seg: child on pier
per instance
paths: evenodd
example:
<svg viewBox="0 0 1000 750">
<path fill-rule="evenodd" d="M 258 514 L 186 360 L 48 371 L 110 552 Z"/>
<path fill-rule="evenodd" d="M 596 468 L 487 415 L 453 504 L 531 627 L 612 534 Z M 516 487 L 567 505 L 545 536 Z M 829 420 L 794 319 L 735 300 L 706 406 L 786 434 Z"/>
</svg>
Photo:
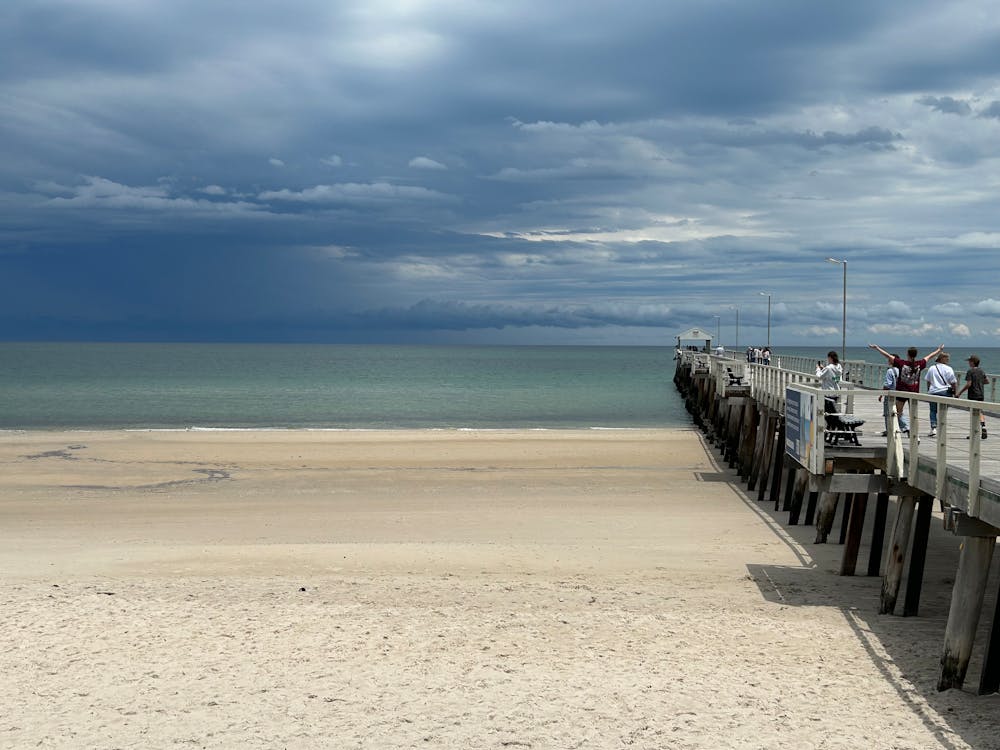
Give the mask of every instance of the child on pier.
<svg viewBox="0 0 1000 750">
<path fill-rule="evenodd" d="M 985 401 L 985 387 L 990 381 L 987 375 L 980 367 L 980 358 L 976 355 L 971 355 L 967 360 L 970 366 L 965 377 L 965 384 L 955 396 L 959 397 L 968 390 L 968 400 Z M 984 441 L 988 437 L 984 413 L 980 411 L 981 437 Z"/>
</svg>

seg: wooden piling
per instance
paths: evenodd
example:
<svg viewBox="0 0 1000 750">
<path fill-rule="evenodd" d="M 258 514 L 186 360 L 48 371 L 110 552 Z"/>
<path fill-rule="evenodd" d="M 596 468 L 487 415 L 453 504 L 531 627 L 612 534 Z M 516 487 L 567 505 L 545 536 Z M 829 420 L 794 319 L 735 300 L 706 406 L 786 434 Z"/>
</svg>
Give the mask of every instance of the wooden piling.
<svg viewBox="0 0 1000 750">
<path fill-rule="evenodd" d="M 749 478 L 751 461 L 754 452 L 759 424 L 759 412 L 755 404 L 751 399 L 747 399 L 743 428 L 741 432 L 741 442 L 738 462 L 739 476 L 744 479 Z"/>
<path fill-rule="evenodd" d="M 730 415 L 730 430 L 728 448 L 728 464 L 729 468 L 735 468 L 737 464 L 743 420 L 745 409 L 741 404 L 739 407 L 732 407 Z"/>
<path fill-rule="evenodd" d="M 779 426 L 773 452 L 772 465 L 772 470 L 769 488 L 769 500 L 773 502 L 776 512 L 779 508 L 782 472 L 784 468 L 785 442 L 785 421 L 782 416 L 779 420 Z"/>
<path fill-rule="evenodd" d="M 816 518 L 816 532 L 815 543 L 819 544 L 826 543 L 833 524 L 839 499 L 839 493 L 829 492 L 823 492 L 819 505 Z"/>
<path fill-rule="evenodd" d="M 808 485 L 808 471 L 802 467 L 796 470 L 796 478 L 788 525 L 798 525 L 800 518 L 803 503 Z"/>
<path fill-rule="evenodd" d="M 941 673 L 937 688 L 941 691 L 953 688 L 961 688 L 965 678 L 982 607 L 989 570 L 997 537 L 966 537 L 963 542 L 958 569 L 953 589 L 948 621 L 946 626 L 944 647 L 941 659 Z"/>
<path fill-rule="evenodd" d="M 785 486 L 782 499 L 781 511 L 790 511 L 795 491 L 795 485 L 797 473 L 797 464 L 789 459 L 786 463 L 788 464 L 786 474 Z"/>
<path fill-rule="evenodd" d="M 915 496 L 903 496 L 898 499 L 897 512 L 892 532 L 889 557 L 886 563 L 886 569 L 881 592 L 879 614 L 890 614 L 894 612 L 904 569 L 905 557 L 913 523 L 913 517 L 917 501 Z"/>
<path fill-rule="evenodd" d="M 752 492 L 756 489 L 760 476 L 762 466 L 766 453 L 766 447 L 770 441 L 771 429 L 773 425 L 773 417 L 767 408 L 763 407 L 760 414 L 757 434 L 755 440 L 755 444 L 750 466 L 750 470 L 748 478 L 748 491 Z"/>
<path fill-rule="evenodd" d="M 876 499 L 876 509 L 873 524 L 872 539 L 868 565 L 867 575 L 872 577 L 880 575 L 886 525 L 888 513 L 889 493 L 878 493 Z"/>
<path fill-rule="evenodd" d="M 913 535 L 910 564 L 907 579 L 907 588 L 903 614 L 904 617 L 918 615 L 920 597 L 921 593 L 933 502 L 933 496 L 922 494 L 918 500 L 917 512 Z"/>
<path fill-rule="evenodd" d="M 763 440 L 756 475 L 754 479 L 758 485 L 758 491 L 757 502 L 764 501 L 773 456 L 776 431 L 777 417 L 769 409 L 763 424 L 764 429 Z"/>
<path fill-rule="evenodd" d="M 819 493 L 811 490 L 808 494 L 808 498 L 804 523 L 806 525 L 811 525 L 813 524 L 816 512 L 818 497 Z"/>
<path fill-rule="evenodd" d="M 848 518 L 846 540 L 840 568 L 840 575 L 847 576 L 854 576 L 862 538 L 864 523 L 868 501 L 868 493 L 855 493 L 850 506 L 850 512 L 845 514 Z"/>
<path fill-rule="evenodd" d="M 985 654 L 978 693 L 981 695 L 990 694 L 1000 691 L 1000 593 L 999 591 L 996 600 L 990 635 Z"/>
</svg>

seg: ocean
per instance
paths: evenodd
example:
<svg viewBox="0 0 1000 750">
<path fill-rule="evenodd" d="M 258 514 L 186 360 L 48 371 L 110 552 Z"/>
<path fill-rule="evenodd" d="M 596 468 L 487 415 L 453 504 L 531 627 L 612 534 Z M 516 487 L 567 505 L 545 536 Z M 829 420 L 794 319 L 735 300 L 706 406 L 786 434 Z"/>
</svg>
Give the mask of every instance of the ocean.
<svg viewBox="0 0 1000 750">
<path fill-rule="evenodd" d="M 555 347 L 391 346 L 373 345 L 4 343 L 0 345 L 0 429 L 380 429 L 435 428 L 442 429 L 679 427 L 691 424 L 672 383 L 674 347 Z"/>
</svg>

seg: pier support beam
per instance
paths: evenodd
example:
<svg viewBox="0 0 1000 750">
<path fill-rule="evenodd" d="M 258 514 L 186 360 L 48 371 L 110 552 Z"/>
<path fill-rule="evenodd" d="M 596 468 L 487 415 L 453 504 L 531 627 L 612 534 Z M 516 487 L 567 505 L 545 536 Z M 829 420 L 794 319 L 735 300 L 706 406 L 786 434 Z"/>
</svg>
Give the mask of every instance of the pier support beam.
<svg viewBox="0 0 1000 750">
<path fill-rule="evenodd" d="M 737 464 L 740 445 L 741 433 L 743 425 L 743 418 L 745 411 L 745 406 L 741 402 L 739 405 L 735 405 L 730 408 L 730 424 L 727 448 L 728 455 L 727 458 L 729 468 L 735 468 Z"/>
<path fill-rule="evenodd" d="M 760 451 L 755 475 L 751 479 L 751 483 L 757 483 L 758 487 L 757 502 L 764 501 L 774 450 L 774 446 L 778 419 L 776 414 L 768 410 L 762 423 L 763 433 Z"/>
<path fill-rule="evenodd" d="M 757 434 L 759 426 L 759 412 L 753 400 L 747 399 L 741 433 L 738 463 L 739 476 L 744 479 L 749 477 L 751 463 L 755 448 Z"/>
<path fill-rule="evenodd" d="M 990 694 L 1000 691 L 1000 592 L 998 592 L 989 640 L 985 654 L 979 689 L 979 695 Z"/>
<path fill-rule="evenodd" d="M 762 466 L 767 451 L 766 447 L 770 441 L 770 437 L 773 426 L 773 417 L 766 407 L 761 409 L 758 419 L 758 428 L 755 440 L 748 478 L 748 491 L 755 491 L 759 480 Z"/>
<path fill-rule="evenodd" d="M 941 675 L 937 686 L 939 691 L 962 687 L 966 674 L 981 610 L 992 557 L 997 537 L 966 537 L 963 542 L 956 579 L 954 584 L 941 661 Z"/>
<path fill-rule="evenodd" d="M 772 470 L 769 489 L 769 500 L 774 503 L 774 508 L 777 512 L 779 508 L 782 472 L 784 468 L 785 444 L 785 423 L 784 418 L 779 418 L 779 425 L 778 432 L 773 451 Z"/>
<path fill-rule="evenodd" d="M 815 543 L 820 544 L 826 543 L 833 524 L 836 513 L 839 498 L 839 494 L 834 492 L 823 492 L 817 511 Z"/>
<path fill-rule="evenodd" d="M 886 525 L 888 513 L 889 493 L 877 493 L 876 506 L 873 526 L 871 547 L 869 557 L 867 575 L 872 577 L 880 575 Z"/>
<path fill-rule="evenodd" d="M 913 496 L 903 496 L 898 499 L 897 512 L 892 532 L 889 557 L 886 563 L 886 569 L 881 592 L 879 614 L 890 614 L 894 612 L 904 569 L 905 557 L 909 542 L 915 508 L 917 503 L 917 498 Z"/>
<path fill-rule="evenodd" d="M 804 522 L 805 525 L 812 525 L 814 522 L 819 494 L 819 492 L 810 490 L 808 493 L 808 497 Z"/>
<path fill-rule="evenodd" d="M 903 617 L 914 616 L 918 614 L 929 535 L 930 522 L 933 505 L 933 497 L 925 494 L 918 497 L 918 502 L 909 570 L 907 578 L 907 587 Z"/>
<path fill-rule="evenodd" d="M 806 469 L 802 468 L 798 468 L 796 472 L 795 484 L 790 508 L 789 525 L 798 525 L 799 521 L 805 494 L 808 486 L 808 473 Z"/>
<path fill-rule="evenodd" d="M 787 467 L 784 490 L 782 500 L 781 511 L 790 511 L 791 509 L 794 495 L 797 472 L 797 465 L 794 461 L 790 459 L 786 461 Z"/>
<path fill-rule="evenodd" d="M 844 576 L 851 576 L 855 575 L 857 560 L 861 543 L 865 518 L 869 497 L 867 493 L 856 493 L 850 505 L 850 511 L 848 515 L 847 534 L 840 570 L 840 574 Z"/>
</svg>

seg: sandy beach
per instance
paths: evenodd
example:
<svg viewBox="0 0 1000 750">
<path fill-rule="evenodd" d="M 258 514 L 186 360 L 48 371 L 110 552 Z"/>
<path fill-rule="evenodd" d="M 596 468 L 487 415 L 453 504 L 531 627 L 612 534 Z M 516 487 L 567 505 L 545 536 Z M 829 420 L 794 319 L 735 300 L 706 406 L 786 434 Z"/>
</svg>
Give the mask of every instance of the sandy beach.
<svg viewBox="0 0 1000 750">
<path fill-rule="evenodd" d="M 950 582 L 931 560 L 920 618 L 877 616 L 879 579 L 837 577 L 840 547 L 810 545 L 813 529 L 784 529 L 774 514 L 747 497 L 695 430 L 562 431 L 12 432 L 0 434 L 0 675 L 0 747 L 5 748 L 775 748 L 999 748 L 998 698 L 934 690 Z"/>
</svg>

